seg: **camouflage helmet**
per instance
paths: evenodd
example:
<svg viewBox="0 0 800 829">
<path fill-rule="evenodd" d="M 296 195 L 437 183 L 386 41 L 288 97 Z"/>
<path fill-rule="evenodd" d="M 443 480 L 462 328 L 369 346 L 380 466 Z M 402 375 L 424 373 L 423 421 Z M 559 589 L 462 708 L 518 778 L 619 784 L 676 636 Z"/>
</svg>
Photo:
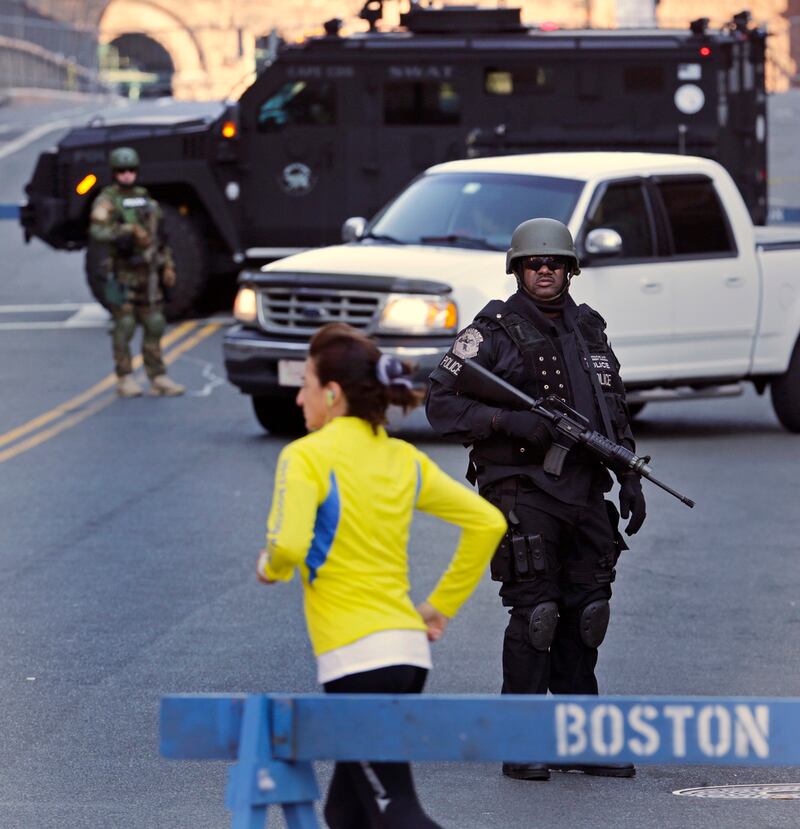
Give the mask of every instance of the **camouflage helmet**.
<svg viewBox="0 0 800 829">
<path fill-rule="evenodd" d="M 125 169 L 138 169 L 140 165 L 139 156 L 135 149 L 128 147 L 117 147 L 109 154 L 109 163 L 112 170 Z"/>
<path fill-rule="evenodd" d="M 567 226 L 561 222 L 550 218 L 535 218 L 522 223 L 513 231 L 510 248 L 507 253 L 506 273 L 510 274 L 514 272 L 514 260 L 530 256 L 560 256 L 573 260 L 572 276 L 580 273 L 579 263 L 573 238 Z"/>
</svg>

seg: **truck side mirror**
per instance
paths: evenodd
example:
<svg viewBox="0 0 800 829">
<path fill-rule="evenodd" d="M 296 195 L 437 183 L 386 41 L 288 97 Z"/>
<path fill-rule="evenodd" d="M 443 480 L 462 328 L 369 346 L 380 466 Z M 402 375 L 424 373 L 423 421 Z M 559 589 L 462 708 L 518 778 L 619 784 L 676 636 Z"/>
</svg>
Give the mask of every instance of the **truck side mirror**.
<svg viewBox="0 0 800 829">
<path fill-rule="evenodd" d="M 622 251 L 623 241 L 621 235 L 615 230 L 608 228 L 595 228 L 586 235 L 584 246 L 587 253 L 598 256 L 611 256 L 620 254 Z"/>
<path fill-rule="evenodd" d="M 367 225 L 367 220 L 363 217 L 349 217 L 343 224 L 341 232 L 342 241 L 346 243 L 358 240 L 363 236 Z"/>
</svg>

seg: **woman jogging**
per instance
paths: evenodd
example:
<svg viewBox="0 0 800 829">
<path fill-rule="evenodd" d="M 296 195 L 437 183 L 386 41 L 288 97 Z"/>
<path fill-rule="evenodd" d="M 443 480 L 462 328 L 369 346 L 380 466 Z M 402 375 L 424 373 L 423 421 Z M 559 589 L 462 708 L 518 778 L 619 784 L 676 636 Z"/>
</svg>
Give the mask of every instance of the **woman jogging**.
<svg viewBox="0 0 800 829">
<path fill-rule="evenodd" d="M 279 457 L 265 549 L 258 560 L 257 575 L 262 582 L 288 581 L 299 568 L 303 581 L 307 624 L 318 667 L 318 680 L 327 693 L 420 693 L 431 665 L 429 643 L 442 637 L 448 622 L 475 588 L 507 526 L 498 509 L 444 474 L 426 455 L 407 442 L 389 437 L 383 426 L 390 403 L 410 410 L 420 401 L 408 377 L 408 366 L 383 354 L 371 340 L 345 324 L 330 324 L 320 329 L 311 341 L 302 389 L 297 398 L 310 434 L 286 446 Z M 323 813 L 330 829 L 436 829 L 438 825 L 426 816 L 417 798 L 409 765 L 404 763 L 337 763 Z M 462 527 L 462 533 L 451 562 L 428 599 L 415 609 L 409 597 L 407 548 L 410 525 L 415 508 Z"/>
</svg>

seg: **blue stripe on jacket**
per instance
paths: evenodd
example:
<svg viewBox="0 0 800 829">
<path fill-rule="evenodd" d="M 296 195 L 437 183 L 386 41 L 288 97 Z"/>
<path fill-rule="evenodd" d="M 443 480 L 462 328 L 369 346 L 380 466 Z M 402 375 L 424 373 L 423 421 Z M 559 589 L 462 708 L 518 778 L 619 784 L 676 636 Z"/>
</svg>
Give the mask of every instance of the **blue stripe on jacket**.
<svg viewBox="0 0 800 829">
<path fill-rule="evenodd" d="M 337 482 L 334 472 L 330 472 L 330 489 L 328 495 L 318 508 L 315 522 L 312 542 L 306 557 L 306 562 L 309 572 L 309 584 L 313 583 L 317 575 L 317 571 L 326 561 L 334 540 L 340 516 L 340 502 Z"/>
</svg>

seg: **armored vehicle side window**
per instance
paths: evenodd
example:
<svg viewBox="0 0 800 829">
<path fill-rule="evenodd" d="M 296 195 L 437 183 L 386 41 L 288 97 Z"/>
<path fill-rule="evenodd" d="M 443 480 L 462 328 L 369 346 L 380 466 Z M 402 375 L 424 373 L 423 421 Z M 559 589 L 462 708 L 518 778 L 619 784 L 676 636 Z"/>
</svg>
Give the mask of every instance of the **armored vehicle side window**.
<svg viewBox="0 0 800 829">
<path fill-rule="evenodd" d="M 553 91 L 554 74 L 552 68 L 541 65 L 528 65 L 528 66 L 508 68 L 490 67 L 485 70 L 484 77 L 484 91 L 490 95 L 515 95 L 519 96 L 549 93 Z"/>
<path fill-rule="evenodd" d="M 388 125 L 450 125 L 459 123 L 461 115 L 461 104 L 459 95 L 451 83 L 435 81 L 387 82 L 384 87 L 384 123 Z"/>
<path fill-rule="evenodd" d="M 586 232 L 596 228 L 609 228 L 617 231 L 622 239 L 622 257 L 627 258 L 640 259 L 654 256 L 653 233 L 650 218 L 650 212 L 646 203 L 641 184 L 636 181 L 609 185 L 600 200 L 587 218 Z"/>
<path fill-rule="evenodd" d="M 507 250 L 513 230 L 522 222 L 532 217 L 542 216 L 568 222 L 584 184 L 580 181 L 529 175 L 474 173 L 439 173 L 421 176 L 387 206 L 369 231 L 377 236 L 386 235 L 409 244 L 444 244 L 469 248 Z"/>
<path fill-rule="evenodd" d="M 664 70 L 662 66 L 655 65 L 626 66 L 623 71 L 623 85 L 626 93 L 641 94 L 647 94 L 661 92 L 664 86 Z"/>
<path fill-rule="evenodd" d="M 658 189 L 661 195 L 671 230 L 674 252 L 679 255 L 687 255 L 729 253 L 736 251 L 730 234 L 725 214 L 712 182 L 704 179 L 696 180 L 684 180 L 663 181 L 658 184 Z"/>
<path fill-rule="evenodd" d="M 322 81 L 298 81 L 286 82 L 260 106 L 258 114 L 258 130 L 263 131 L 274 130 L 293 125 L 322 126 L 336 125 L 336 91 L 334 83 Z"/>
</svg>

